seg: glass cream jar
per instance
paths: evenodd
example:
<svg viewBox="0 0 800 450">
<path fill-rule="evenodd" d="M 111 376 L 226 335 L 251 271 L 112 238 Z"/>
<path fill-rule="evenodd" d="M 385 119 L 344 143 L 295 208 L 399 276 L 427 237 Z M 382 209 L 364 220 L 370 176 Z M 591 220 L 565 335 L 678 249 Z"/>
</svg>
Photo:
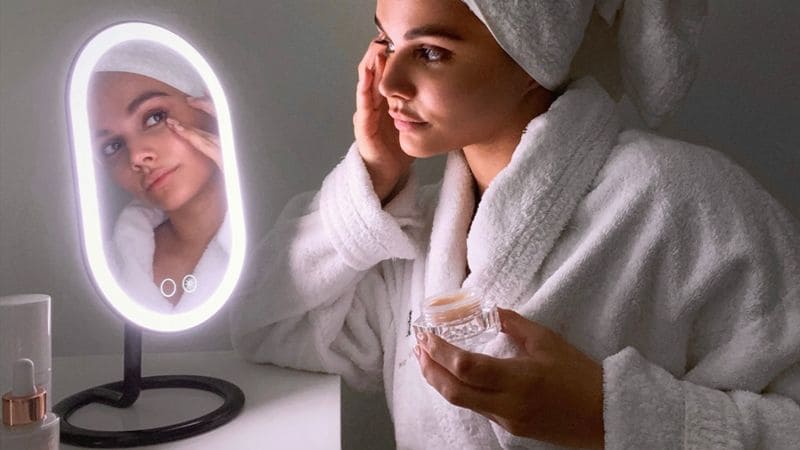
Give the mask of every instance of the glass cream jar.
<svg viewBox="0 0 800 450">
<path fill-rule="evenodd" d="M 436 335 L 453 344 L 465 349 L 472 350 L 492 339 L 500 329 L 499 320 L 496 305 L 492 303 L 483 301 L 470 290 L 464 288 L 436 295 L 425 299 L 422 304 L 422 312 L 413 325 L 416 337 L 426 332 Z"/>
</svg>

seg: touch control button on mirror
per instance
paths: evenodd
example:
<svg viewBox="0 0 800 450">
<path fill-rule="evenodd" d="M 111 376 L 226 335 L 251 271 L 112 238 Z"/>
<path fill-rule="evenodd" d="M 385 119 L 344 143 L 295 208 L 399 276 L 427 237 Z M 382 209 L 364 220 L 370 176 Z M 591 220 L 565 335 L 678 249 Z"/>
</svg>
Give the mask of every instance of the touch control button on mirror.
<svg viewBox="0 0 800 450">
<path fill-rule="evenodd" d="M 195 276 L 191 274 L 189 274 L 184 277 L 182 281 L 182 285 L 184 292 L 188 293 L 192 293 L 196 290 L 198 286 L 198 282 Z"/>
<path fill-rule="evenodd" d="M 174 280 L 170 278 L 165 278 L 160 285 L 160 290 L 162 295 L 167 298 L 174 296 L 177 290 L 177 286 Z"/>
</svg>

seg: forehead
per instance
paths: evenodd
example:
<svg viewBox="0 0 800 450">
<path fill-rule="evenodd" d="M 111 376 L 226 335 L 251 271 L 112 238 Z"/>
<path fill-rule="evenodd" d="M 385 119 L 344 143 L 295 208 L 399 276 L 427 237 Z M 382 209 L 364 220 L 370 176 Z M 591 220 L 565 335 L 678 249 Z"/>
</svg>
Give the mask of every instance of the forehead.
<svg viewBox="0 0 800 450">
<path fill-rule="evenodd" d="M 378 0 L 376 7 L 376 18 L 386 32 L 390 34 L 404 33 L 410 29 L 423 26 L 435 25 L 450 28 L 466 39 L 490 36 L 489 32 L 483 24 L 469 9 L 467 5 L 460 0 Z M 401 37 L 390 36 L 396 39 Z"/>
<path fill-rule="evenodd" d="M 169 95 L 179 95 L 181 92 L 173 87 L 161 81 L 142 75 L 126 72 L 96 72 L 92 77 L 89 87 L 89 98 L 90 102 L 100 106 L 114 100 L 120 100 L 131 99 L 144 92 L 151 91 L 156 91 L 163 92 Z"/>
<path fill-rule="evenodd" d="M 89 88 L 89 102 L 93 108 L 106 110 L 111 109 L 126 108 L 129 102 L 143 93 L 151 91 L 163 92 L 171 96 L 182 94 L 176 88 L 153 78 L 137 74 L 125 72 L 98 72 L 92 75 Z"/>
</svg>

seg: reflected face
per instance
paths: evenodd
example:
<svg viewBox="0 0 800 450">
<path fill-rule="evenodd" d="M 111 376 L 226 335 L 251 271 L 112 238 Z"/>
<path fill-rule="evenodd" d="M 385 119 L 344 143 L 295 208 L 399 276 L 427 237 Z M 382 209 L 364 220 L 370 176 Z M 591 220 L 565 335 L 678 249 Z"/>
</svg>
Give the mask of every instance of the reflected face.
<svg viewBox="0 0 800 450">
<path fill-rule="evenodd" d="M 390 112 L 399 131 L 401 146 L 406 153 L 416 157 L 424 157 L 477 144 L 490 143 L 509 131 L 510 125 L 517 121 L 509 120 L 510 116 L 525 113 L 522 105 L 525 96 L 537 84 L 499 46 L 483 23 L 459 0 L 378 0 L 376 10 L 377 40 L 386 46 L 387 61 L 379 87 L 381 94 L 387 98 Z"/>
<path fill-rule="evenodd" d="M 90 88 L 89 111 L 95 156 L 119 186 L 148 204 L 168 212 L 178 210 L 210 186 L 219 171 L 214 162 L 179 136 L 167 126 L 166 119 L 171 117 L 183 124 L 215 132 L 215 119 L 188 105 L 185 94 L 171 86 L 146 76 L 123 72 L 99 72 L 94 74 Z"/>
</svg>

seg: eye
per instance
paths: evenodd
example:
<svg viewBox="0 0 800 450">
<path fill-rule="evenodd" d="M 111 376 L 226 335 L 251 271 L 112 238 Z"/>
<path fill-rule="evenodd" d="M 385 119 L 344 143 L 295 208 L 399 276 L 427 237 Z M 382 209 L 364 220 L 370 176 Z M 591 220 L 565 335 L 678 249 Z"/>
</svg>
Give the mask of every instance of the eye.
<svg viewBox="0 0 800 450">
<path fill-rule="evenodd" d="M 449 52 L 443 49 L 436 47 L 422 47 L 417 49 L 417 55 L 422 59 L 427 62 L 440 62 L 446 60 L 449 56 Z"/>
<path fill-rule="evenodd" d="M 156 111 L 155 113 L 149 114 L 145 117 L 144 124 L 147 128 L 155 125 L 165 120 L 166 118 L 166 112 L 162 111 Z"/>
<path fill-rule="evenodd" d="M 113 141 L 106 144 L 101 147 L 100 151 L 103 156 L 108 158 L 114 156 L 117 152 L 123 148 L 124 144 L 120 141 L 116 140 L 118 141 Z"/>
</svg>

